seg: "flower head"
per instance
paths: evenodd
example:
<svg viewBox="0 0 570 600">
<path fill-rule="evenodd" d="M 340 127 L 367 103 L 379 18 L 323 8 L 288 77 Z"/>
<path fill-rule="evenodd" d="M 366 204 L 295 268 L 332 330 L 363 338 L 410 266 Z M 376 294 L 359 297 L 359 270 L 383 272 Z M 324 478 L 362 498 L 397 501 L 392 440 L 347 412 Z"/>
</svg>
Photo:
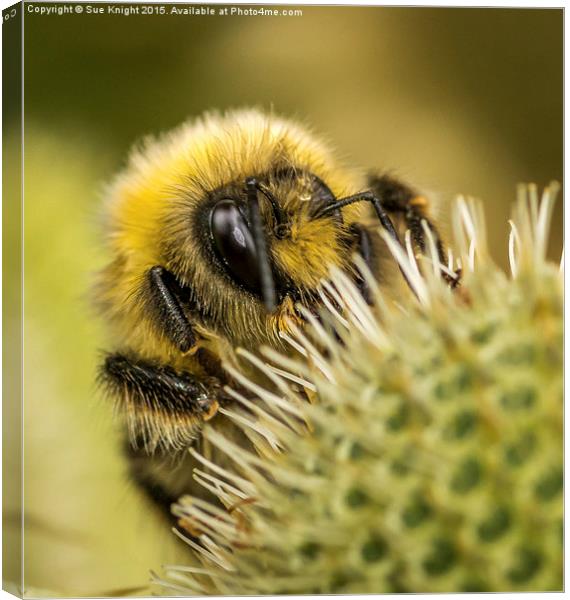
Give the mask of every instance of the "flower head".
<svg viewBox="0 0 570 600">
<path fill-rule="evenodd" d="M 329 311 L 320 322 L 308 313 L 309 328 L 286 337 L 299 356 L 292 360 L 265 348 L 260 357 L 240 352 L 274 384 L 267 390 L 233 370 L 234 378 L 252 394 L 248 397 L 233 391 L 236 407 L 223 410 L 253 442 L 254 450 L 243 448 L 208 425 L 203 434 L 208 443 L 229 457 L 231 466 L 222 468 L 191 449 L 203 466 L 194 476 L 220 500 L 216 505 L 192 497 L 181 498 L 174 510 L 201 565 L 169 568 L 160 583 L 184 594 L 243 594 L 429 592 L 490 590 L 556 590 L 562 587 L 562 282 L 558 266 L 546 260 L 549 221 L 557 186 L 547 187 L 539 203 L 534 186 L 521 188 L 514 211 L 508 247 L 511 273 L 507 275 L 494 265 L 486 245 L 482 205 L 459 198 L 453 214 L 456 253 L 445 266 L 439 262 L 429 229 L 426 255 L 415 257 L 408 237 L 404 249 L 381 232 L 416 293 L 396 302 L 382 294 L 361 261 L 355 261 L 374 294 L 374 306 L 369 306 L 343 272 L 335 271 L 320 292 Z M 455 291 L 445 282 L 456 277 L 460 268 L 464 281 Z"/>
</svg>

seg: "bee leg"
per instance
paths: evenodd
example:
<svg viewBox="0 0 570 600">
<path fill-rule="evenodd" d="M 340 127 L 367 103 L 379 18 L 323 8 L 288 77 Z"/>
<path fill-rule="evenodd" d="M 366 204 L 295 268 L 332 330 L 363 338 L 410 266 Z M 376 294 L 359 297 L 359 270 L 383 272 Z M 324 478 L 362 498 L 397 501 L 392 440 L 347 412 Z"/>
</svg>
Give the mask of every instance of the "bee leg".
<svg viewBox="0 0 570 600">
<path fill-rule="evenodd" d="M 186 353 L 196 345 L 196 337 L 191 325 L 186 316 L 182 307 L 182 300 L 189 300 L 189 291 L 181 286 L 174 275 L 160 266 L 154 266 L 148 272 L 147 277 L 149 293 L 145 296 L 147 305 L 152 312 L 154 317 L 153 321 L 160 324 L 161 330 L 180 351 Z"/>
<path fill-rule="evenodd" d="M 447 265 L 447 258 L 440 233 L 428 215 L 428 200 L 412 189 L 391 176 L 385 175 L 370 175 L 368 182 L 372 191 L 380 199 L 385 212 L 402 215 L 405 223 L 410 232 L 412 241 L 421 252 L 425 252 L 426 240 L 426 235 L 421 221 L 425 221 L 433 235 L 439 260 L 443 265 Z M 459 284 L 461 274 L 459 270 L 454 278 L 444 272 L 442 277 L 454 288 Z"/>
<path fill-rule="evenodd" d="M 360 224 L 355 223 L 350 226 L 351 232 L 355 238 L 357 251 L 360 255 L 371 272 L 376 273 L 375 262 L 375 257 L 371 237 L 367 228 Z M 372 305 L 372 293 L 365 279 L 359 273 L 355 278 L 355 282 L 360 292 L 367 304 Z"/>
<path fill-rule="evenodd" d="M 210 377 L 201 378 L 186 372 L 179 373 L 168 367 L 143 359 L 118 353 L 107 355 L 99 371 L 99 381 L 108 394 L 116 400 L 119 407 L 125 415 L 132 442 L 143 439 L 144 449 L 150 454 L 158 449 L 175 452 L 189 446 L 196 437 L 203 422 L 212 418 L 217 412 L 220 404 L 228 401 L 221 383 L 216 378 Z"/>
<path fill-rule="evenodd" d="M 386 212 L 402 215 L 411 234 L 413 241 L 422 252 L 425 250 L 425 232 L 422 226 L 422 220 L 425 220 L 429 228 L 434 234 L 439 259 L 443 264 L 447 262 L 440 234 L 427 214 L 428 201 L 409 187 L 389 175 L 371 175 L 369 179 L 370 188 L 381 201 Z"/>
</svg>

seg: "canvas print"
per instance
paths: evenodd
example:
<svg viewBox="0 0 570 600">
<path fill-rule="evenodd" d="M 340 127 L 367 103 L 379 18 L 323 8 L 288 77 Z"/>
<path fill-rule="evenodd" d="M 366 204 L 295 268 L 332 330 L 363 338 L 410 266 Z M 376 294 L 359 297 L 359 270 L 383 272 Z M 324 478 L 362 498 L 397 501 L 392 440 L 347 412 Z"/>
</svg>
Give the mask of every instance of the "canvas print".
<svg viewBox="0 0 570 600">
<path fill-rule="evenodd" d="M 133 3 L 24 1 L 3 10 L 3 278 L 3 588 L 19 597 L 220 596 L 561 591 L 563 586 L 563 274 L 562 191 L 563 9 L 330 5 Z"/>
</svg>

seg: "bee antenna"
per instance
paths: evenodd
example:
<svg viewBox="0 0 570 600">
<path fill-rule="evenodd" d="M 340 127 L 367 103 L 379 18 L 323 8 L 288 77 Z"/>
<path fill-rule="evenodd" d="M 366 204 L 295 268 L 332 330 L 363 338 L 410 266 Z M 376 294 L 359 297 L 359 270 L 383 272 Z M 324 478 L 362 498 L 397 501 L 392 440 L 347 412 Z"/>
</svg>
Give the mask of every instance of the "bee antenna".
<svg viewBox="0 0 570 600">
<path fill-rule="evenodd" d="M 268 312 L 272 312 L 276 304 L 276 297 L 274 281 L 265 238 L 259 205 L 258 194 L 259 185 L 255 178 L 248 178 L 246 181 L 248 204 L 249 215 L 252 227 L 251 231 L 256 249 L 258 261 L 262 295 L 265 306 Z"/>
</svg>

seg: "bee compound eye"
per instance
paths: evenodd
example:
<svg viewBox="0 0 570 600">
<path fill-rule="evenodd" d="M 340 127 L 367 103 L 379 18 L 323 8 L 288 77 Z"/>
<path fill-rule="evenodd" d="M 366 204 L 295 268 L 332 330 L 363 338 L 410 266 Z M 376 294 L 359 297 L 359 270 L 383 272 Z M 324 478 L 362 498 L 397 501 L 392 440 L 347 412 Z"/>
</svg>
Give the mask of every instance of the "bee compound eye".
<svg viewBox="0 0 570 600">
<path fill-rule="evenodd" d="M 259 277 L 258 257 L 252 234 L 246 221 L 236 202 L 230 199 L 225 199 L 220 201 L 214 206 L 210 215 L 210 228 L 215 250 L 229 274 L 234 280 L 256 294 L 261 295 L 261 287 Z"/>
</svg>

